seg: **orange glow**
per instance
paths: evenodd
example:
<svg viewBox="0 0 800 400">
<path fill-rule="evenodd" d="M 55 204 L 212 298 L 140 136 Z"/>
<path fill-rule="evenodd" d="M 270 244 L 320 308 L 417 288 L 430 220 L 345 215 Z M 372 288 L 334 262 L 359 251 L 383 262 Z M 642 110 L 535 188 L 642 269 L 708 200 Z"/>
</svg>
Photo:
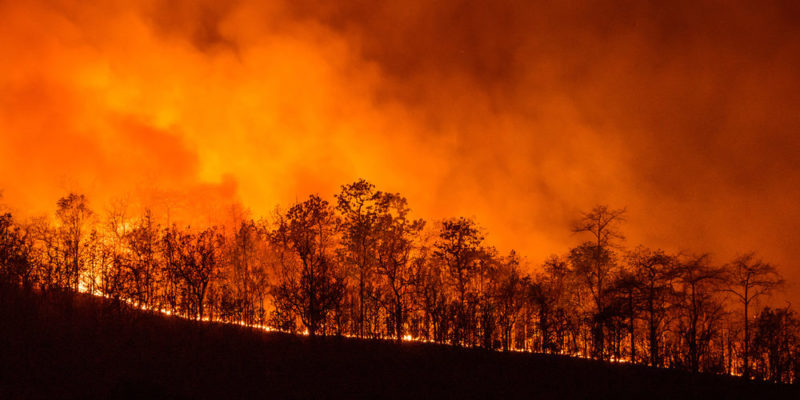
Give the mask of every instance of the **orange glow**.
<svg viewBox="0 0 800 400">
<path fill-rule="evenodd" d="M 327 7 L 307 1 L 116 1 L 31 0 L 0 2 L 0 169 L 4 203 L 29 216 L 52 212 L 55 200 L 71 190 L 87 194 L 98 212 L 115 199 L 153 208 L 159 218 L 201 223 L 221 221 L 243 207 L 259 217 L 314 191 L 329 197 L 342 184 L 362 177 L 388 191 L 404 193 L 417 215 L 433 220 L 456 215 L 475 216 L 502 252 L 515 248 L 537 265 L 549 254 L 563 252 L 576 241 L 567 228 L 571 218 L 597 202 L 629 207 L 629 221 L 625 228 L 630 243 L 690 251 L 713 251 L 720 263 L 741 252 L 755 250 L 780 266 L 788 280 L 799 282 L 800 184 L 798 128 L 800 37 L 790 11 L 764 5 L 696 8 L 693 1 L 619 9 L 597 4 L 588 9 L 567 5 L 538 7 L 526 2 L 503 2 L 469 10 L 452 1 L 363 6 L 353 3 Z"/>
</svg>

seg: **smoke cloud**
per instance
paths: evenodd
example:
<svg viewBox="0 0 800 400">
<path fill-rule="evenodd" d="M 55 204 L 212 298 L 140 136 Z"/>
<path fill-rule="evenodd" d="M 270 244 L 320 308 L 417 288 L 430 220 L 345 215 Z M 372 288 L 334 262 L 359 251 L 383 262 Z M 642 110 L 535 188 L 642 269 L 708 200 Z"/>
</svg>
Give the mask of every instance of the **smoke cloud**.
<svg viewBox="0 0 800 400">
<path fill-rule="evenodd" d="M 531 2 L 409 1 L 404 3 L 284 1 L 100 1 L 0 1 L 0 177 L 6 203 L 32 213 L 51 212 L 56 199 L 71 189 L 86 193 L 98 207 L 122 195 L 144 203 L 176 204 L 187 213 L 222 213 L 229 204 L 241 204 L 258 216 L 316 191 L 328 197 L 341 185 L 363 176 L 383 190 L 403 192 L 418 215 L 433 219 L 459 215 L 473 216 L 490 232 L 489 240 L 503 251 L 518 249 L 535 263 L 576 243 L 567 226 L 577 213 L 599 202 L 628 208 L 628 242 L 691 252 L 712 251 L 720 264 L 735 254 L 754 250 L 780 267 L 789 280 L 800 281 L 797 239 L 800 235 L 800 112 L 800 31 L 798 2 L 677 1 L 673 2 Z"/>
</svg>

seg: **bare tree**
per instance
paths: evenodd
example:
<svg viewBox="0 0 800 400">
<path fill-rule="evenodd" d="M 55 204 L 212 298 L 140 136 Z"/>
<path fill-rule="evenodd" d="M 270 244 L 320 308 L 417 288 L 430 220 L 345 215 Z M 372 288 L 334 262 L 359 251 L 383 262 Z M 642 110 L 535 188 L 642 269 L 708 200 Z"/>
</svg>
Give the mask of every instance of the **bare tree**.
<svg viewBox="0 0 800 400">
<path fill-rule="evenodd" d="M 93 212 L 89 209 L 88 202 L 85 196 L 74 193 L 68 195 L 58 200 L 56 215 L 61 225 L 61 235 L 65 247 L 66 257 L 69 261 L 67 269 L 70 281 L 71 288 L 76 291 L 79 289 L 79 280 L 83 261 L 82 246 L 88 224 Z"/>
<path fill-rule="evenodd" d="M 705 320 L 716 318 L 721 305 L 714 300 L 714 295 L 718 290 L 723 278 L 723 269 L 710 266 L 710 257 L 706 254 L 685 257 L 676 264 L 676 275 L 679 286 L 680 294 L 678 306 L 685 321 L 685 334 L 688 347 L 689 368 L 694 372 L 699 372 L 701 353 L 701 339 L 704 329 L 710 328 Z"/>
<path fill-rule="evenodd" d="M 641 246 L 630 252 L 627 256 L 639 301 L 639 306 L 644 314 L 644 319 L 647 325 L 649 362 L 651 366 L 661 366 L 661 355 L 659 351 L 661 343 L 661 336 L 670 306 L 675 296 L 673 284 L 678 272 L 675 266 L 675 258 L 666 254 L 660 250 L 653 251 Z"/>
<path fill-rule="evenodd" d="M 743 350 L 743 377 L 750 378 L 750 364 L 749 360 L 750 346 L 750 320 L 749 309 L 752 302 L 762 296 L 768 295 L 783 284 L 783 280 L 778 273 L 774 266 L 757 259 L 753 252 L 739 256 L 726 266 L 726 275 L 728 286 L 725 290 L 733 295 L 743 306 L 744 327 Z"/>
<path fill-rule="evenodd" d="M 592 327 L 594 343 L 594 351 L 596 356 L 605 358 L 604 322 L 598 319 L 606 314 L 605 308 L 608 304 L 606 296 L 609 291 L 606 290 L 615 268 L 615 254 L 614 249 L 619 241 L 625 239 L 618 226 L 624 219 L 625 209 L 612 209 L 604 205 L 599 205 L 588 212 L 582 213 L 580 219 L 573 224 L 572 231 L 576 233 L 586 233 L 590 234 L 590 240 L 584 242 L 576 248 L 572 249 L 569 256 L 574 272 L 584 284 L 589 291 L 594 302 L 595 308 L 594 326 Z"/>
</svg>

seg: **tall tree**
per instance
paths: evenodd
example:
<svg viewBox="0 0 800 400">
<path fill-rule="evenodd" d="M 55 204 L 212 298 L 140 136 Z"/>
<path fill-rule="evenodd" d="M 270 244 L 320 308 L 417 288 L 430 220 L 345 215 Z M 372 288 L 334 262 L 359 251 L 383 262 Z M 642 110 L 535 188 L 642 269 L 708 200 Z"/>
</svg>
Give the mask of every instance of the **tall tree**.
<svg viewBox="0 0 800 400">
<path fill-rule="evenodd" d="M 773 265 L 756 259 L 754 252 L 739 256 L 726 266 L 726 275 L 728 286 L 725 290 L 733 295 L 743 306 L 744 327 L 743 350 L 743 377 L 750 378 L 750 318 L 749 312 L 752 302 L 762 296 L 768 295 L 783 284 L 783 280 Z"/>
<path fill-rule="evenodd" d="M 367 310 L 367 299 L 368 285 L 371 281 L 371 274 L 374 268 L 376 236 L 376 226 L 378 219 L 376 208 L 376 203 L 381 195 L 375 191 L 375 185 L 361 179 L 353 183 L 341 187 L 340 193 L 336 195 L 337 203 L 336 208 L 343 217 L 342 226 L 342 238 L 347 262 L 354 267 L 358 288 L 358 314 L 356 318 L 357 331 L 359 338 L 364 336 L 365 315 Z"/>
<path fill-rule="evenodd" d="M 794 312 L 787 307 L 782 309 L 772 309 L 768 307 L 764 307 L 755 319 L 754 326 L 753 341 L 751 351 L 759 378 L 775 382 L 791 383 L 799 378 L 793 374 L 793 362 L 796 363 L 800 354 L 800 322 Z"/>
<path fill-rule="evenodd" d="M 647 327 L 648 359 L 651 366 L 660 366 L 662 358 L 659 351 L 661 344 L 661 334 L 675 293 L 672 285 L 677 276 L 677 271 L 675 267 L 675 258 L 666 254 L 661 250 L 651 250 L 641 246 L 628 253 L 628 263 L 631 267 L 632 277 L 635 281 L 637 294 Z"/>
<path fill-rule="evenodd" d="M 237 293 L 237 299 L 241 304 L 243 320 L 249 323 L 253 323 L 256 316 L 256 304 L 260 291 L 258 275 L 266 272 L 261 267 L 263 254 L 258 253 L 262 240 L 262 233 L 255 222 L 251 220 L 240 222 L 238 227 L 235 231 L 229 247 L 233 286 Z"/>
<path fill-rule="evenodd" d="M 343 283 L 336 270 L 335 260 L 332 256 L 333 243 L 337 222 L 336 217 L 328 202 L 313 194 L 308 200 L 294 205 L 280 221 L 276 230 L 273 234 L 273 240 L 299 259 L 299 269 L 288 257 L 281 258 L 282 270 L 277 283 L 273 290 L 273 295 L 278 303 L 299 317 L 311 336 L 315 336 L 324 325 L 329 313 L 336 308 L 343 295 Z"/>
<path fill-rule="evenodd" d="M 412 281 L 412 265 L 414 246 L 414 242 L 424 226 L 424 220 L 411 220 L 408 215 L 409 210 L 406 199 L 398 194 L 384 193 L 379 193 L 377 220 L 377 230 L 378 234 L 376 243 L 377 271 L 378 275 L 382 277 L 386 294 L 384 303 L 391 317 L 396 339 L 401 340 L 408 307 L 408 297 Z"/>
<path fill-rule="evenodd" d="M 500 265 L 497 277 L 497 291 L 496 295 L 498 310 L 498 320 L 503 350 L 509 350 L 512 345 L 512 333 L 518 318 L 525 302 L 525 290 L 528 284 L 527 279 L 520 270 L 520 259 L 516 252 L 512 251 Z"/>
<path fill-rule="evenodd" d="M 413 292 L 416 304 L 422 310 L 421 337 L 439 342 L 445 341 L 448 329 L 447 306 L 447 301 L 445 287 L 446 278 L 444 269 L 439 258 L 431 256 L 432 249 L 426 245 L 422 245 L 419 250 L 419 255 L 413 260 Z"/>
<path fill-rule="evenodd" d="M 615 251 L 618 241 L 625 240 L 619 228 L 619 224 L 624 221 L 625 209 L 612 209 L 604 205 L 600 205 L 585 213 L 572 225 L 572 232 L 588 234 L 590 239 L 571 250 L 569 257 L 575 273 L 589 291 L 595 305 L 595 315 L 592 329 L 595 355 L 601 358 L 605 357 L 604 323 L 602 316 L 606 315 L 605 309 L 608 304 L 607 293 L 607 286 L 612 277 L 615 266 Z"/>
<path fill-rule="evenodd" d="M 687 343 L 688 359 L 690 371 L 698 372 L 700 367 L 700 360 L 702 355 L 701 340 L 704 329 L 709 329 L 706 320 L 715 318 L 720 304 L 714 300 L 714 294 L 718 292 L 723 277 L 723 269 L 711 267 L 709 254 L 693 255 L 680 258 L 676 265 L 676 275 L 680 293 L 678 305 L 685 323 L 684 335 Z"/>
<path fill-rule="evenodd" d="M 31 260 L 32 244 L 29 232 L 18 225 L 10 213 L 0 214 L 0 283 L 4 282 L 22 286 L 29 290 L 32 286 L 34 277 L 34 270 Z"/>
<path fill-rule="evenodd" d="M 457 317 L 452 340 L 456 344 L 460 344 L 465 340 L 472 321 L 469 302 L 474 294 L 474 280 L 480 259 L 484 237 L 474 220 L 461 217 L 442 221 L 439 236 L 434 245 L 434 256 L 442 262 L 446 269 L 450 284 L 456 293 L 455 310 Z"/>
<path fill-rule="evenodd" d="M 89 207 L 87 198 L 81 194 L 71 193 L 68 195 L 58 200 L 57 205 L 56 215 L 60 223 L 60 230 L 68 263 L 67 269 L 70 281 L 71 288 L 76 291 L 79 289 L 79 282 L 83 259 L 82 248 L 83 242 L 89 221 L 93 214 Z"/>
<path fill-rule="evenodd" d="M 477 319 L 473 324 L 471 331 L 474 331 L 480 341 L 480 345 L 485 348 L 490 349 L 494 347 L 493 339 L 495 335 L 496 327 L 497 298 L 499 287 L 499 277 L 503 262 L 493 247 L 484 247 L 479 253 L 476 274 L 476 295 L 475 306 L 477 307 L 476 314 Z"/>
<path fill-rule="evenodd" d="M 101 245 L 105 247 L 106 254 L 110 259 L 106 272 L 107 281 L 105 286 L 107 290 L 105 294 L 112 297 L 119 307 L 122 299 L 137 300 L 135 292 L 137 286 L 133 283 L 136 277 L 132 270 L 129 250 L 126 239 L 130 229 L 127 205 L 124 201 L 115 200 L 106 211 L 104 232 L 92 232 L 91 237 L 93 241 L 102 240 Z"/>
<path fill-rule="evenodd" d="M 191 232 L 189 228 L 181 231 L 174 226 L 163 236 L 164 246 L 168 253 L 166 257 L 171 263 L 171 268 L 177 278 L 181 279 L 185 291 L 182 297 L 187 304 L 187 310 L 190 315 L 201 320 L 205 315 L 205 299 L 210 284 L 221 263 L 221 249 L 224 244 L 224 237 L 217 227 L 210 227 L 198 233 Z"/>
<path fill-rule="evenodd" d="M 125 239 L 130 256 L 129 269 L 133 286 L 133 297 L 138 303 L 149 307 L 154 305 L 158 283 L 157 278 L 157 273 L 159 269 L 159 262 L 158 255 L 160 226 L 154 222 L 150 209 L 146 209 L 131 230 L 125 233 Z"/>
<path fill-rule="evenodd" d="M 628 324 L 627 328 L 629 337 L 629 352 L 631 362 L 635 362 L 636 358 L 636 320 L 640 311 L 640 289 L 641 283 L 640 278 L 633 270 L 622 270 L 616 277 L 610 285 L 609 290 L 615 298 L 611 303 L 616 303 L 618 311 L 626 317 Z"/>
</svg>

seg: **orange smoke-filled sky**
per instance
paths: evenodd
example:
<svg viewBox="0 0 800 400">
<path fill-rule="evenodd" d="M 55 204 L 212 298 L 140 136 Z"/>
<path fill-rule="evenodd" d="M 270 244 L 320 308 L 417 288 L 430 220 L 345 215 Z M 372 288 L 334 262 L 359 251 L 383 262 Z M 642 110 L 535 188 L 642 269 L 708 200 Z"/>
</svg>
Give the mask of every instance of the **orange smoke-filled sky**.
<svg viewBox="0 0 800 400">
<path fill-rule="evenodd" d="M 240 203 L 260 216 L 315 191 L 329 197 L 343 184 L 363 176 L 383 190 L 405 193 L 417 215 L 432 219 L 461 215 L 474 216 L 501 250 L 517 249 L 536 262 L 579 241 L 567 228 L 578 212 L 600 202 L 629 209 L 625 229 L 631 246 L 640 243 L 672 250 L 711 251 L 721 264 L 737 253 L 754 250 L 778 265 L 789 279 L 800 283 L 800 156 L 800 28 L 800 3 L 767 1 L 573 2 L 493 1 L 322 2 L 306 1 L 0 1 L 0 182 L 6 204 L 30 214 L 51 212 L 56 199 L 71 190 L 88 194 L 96 209 L 119 197 L 179 203 L 192 208 L 207 203 Z"/>
</svg>

